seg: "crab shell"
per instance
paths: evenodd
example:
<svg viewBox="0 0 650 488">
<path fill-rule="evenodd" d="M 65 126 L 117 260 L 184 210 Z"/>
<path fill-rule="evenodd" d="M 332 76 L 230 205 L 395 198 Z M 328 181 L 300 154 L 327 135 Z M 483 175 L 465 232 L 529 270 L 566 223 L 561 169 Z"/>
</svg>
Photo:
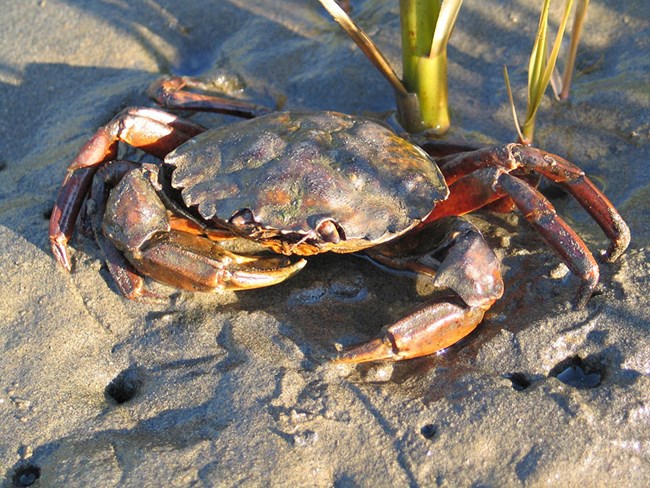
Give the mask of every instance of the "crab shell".
<svg viewBox="0 0 650 488">
<path fill-rule="evenodd" d="M 229 229 L 241 236 L 258 241 L 279 253 L 308 255 L 326 251 L 353 252 L 387 241 L 408 231 L 428 215 L 438 201 L 446 199 L 449 192 L 439 169 L 424 151 L 393 133 L 388 127 L 370 120 L 333 112 L 308 113 L 278 112 L 201 133 L 166 156 L 165 164 L 173 167 L 171 186 L 180 191 L 184 206 L 196 210 L 203 220 Z M 322 223 L 334 223 L 337 239 L 329 239 L 320 231 Z"/>
</svg>

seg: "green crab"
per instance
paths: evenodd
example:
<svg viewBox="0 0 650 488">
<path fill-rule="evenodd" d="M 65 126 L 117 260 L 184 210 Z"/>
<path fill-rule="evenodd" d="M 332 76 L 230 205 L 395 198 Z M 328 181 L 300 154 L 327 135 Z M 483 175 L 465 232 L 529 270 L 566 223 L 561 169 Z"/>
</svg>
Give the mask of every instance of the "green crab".
<svg viewBox="0 0 650 488">
<path fill-rule="evenodd" d="M 550 202 L 527 182 L 531 174 L 543 175 L 572 193 L 612 241 L 604 260 L 613 261 L 625 251 L 630 239 L 629 229 L 612 204 L 577 167 L 560 157 L 535 148 L 513 144 L 450 155 L 435 162 L 425 150 L 400 137 L 383 124 L 364 118 L 332 112 L 271 112 L 258 106 L 186 90 L 203 86 L 191 78 L 169 77 L 153 84 L 148 93 L 165 108 L 221 111 L 251 119 L 211 130 L 166 111 L 152 108 L 128 108 L 98 130 L 70 164 L 51 216 L 50 237 L 55 258 L 68 271 L 72 267 L 67 246 L 85 200 L 91 226 L 120 292 L 134 301 L 153 297 L 144 285 L 143 276 L 189 291 L 242 290 L 272 285 L 288 279 L 307 264 L 304 257 L 324 252 L 362 253 L 385 266 L 433 275 L 442 292 L 397 322 L 386 326 L 377 338 L 342 352 L 336 360 L 346 362 L 406 359 L 431 354 L 453 344 L 471 332 L 504 291 L 498 260 L 478 230 L 460 215 L 508 198 L 543 236 L 581 282 L 576 304 L 584 306 L 598 281 L 599 267 L 582 240 L 555 212 Z M 160 162 L 140 164 L 116 159 L 120 141 L 158 157 Z M 219 244 L 232 238 L 256 241 L 271 252 L 236 254 Z"/>
</svg>

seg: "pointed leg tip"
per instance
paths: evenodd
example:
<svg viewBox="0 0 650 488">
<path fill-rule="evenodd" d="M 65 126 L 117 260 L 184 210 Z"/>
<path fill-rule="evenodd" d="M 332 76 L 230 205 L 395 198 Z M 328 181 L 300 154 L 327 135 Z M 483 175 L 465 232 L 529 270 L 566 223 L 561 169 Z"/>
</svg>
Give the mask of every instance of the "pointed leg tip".
<svg viewBox="0 0 650 488">
<path fill-rule="evenodd" d="M 631 238 L 628 230 L 626 234 L 621 235 L 619 239 L 613 241 L 608 249 L 603 253 L 602 258 L 603 261 L 608 263 L 617 261 L 626 250 L 628 248 Z"/>
<path fill-rule="evenodd" d="M 393 361 L 401 359 L 396 354 L 388 340 L 379 337 L 372 340 L 339 352 L 339 353 L 332 361 L 337 364 L 351 364 L 378 361 L 382 361 L 391 360 Z"/>
<path fill-rule="evenodd" d="M 72 267 L 68 249 L 66 242 L 60 242 L 57 240 L 52 240 L 51 245 L 53 254 L 56 260 L 66 271 L 71 272 Z"/>
<path fill-rule="evenodd" d="M 579 287 L 576 296 L 574 307 L 577 311 L 586 308 L 588 302 L 592 296 L 596 287 L 598 283 L 598 275 L 596 275 L 595 278 L 588 281 L 583 282 Z"/>
</svg>

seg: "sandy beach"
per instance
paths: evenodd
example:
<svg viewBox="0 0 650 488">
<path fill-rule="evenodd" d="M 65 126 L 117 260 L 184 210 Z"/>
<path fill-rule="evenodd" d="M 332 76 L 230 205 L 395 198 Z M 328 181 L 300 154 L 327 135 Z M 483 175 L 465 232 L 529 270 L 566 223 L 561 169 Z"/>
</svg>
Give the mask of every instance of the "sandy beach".
<svg viewBox="0 0 650 488">
<path fill-rule="evenodd" d="M 165 74 L 197 75 L 209 80 L 236 80 L 230 96 L 282 109 L 332 110 L 389 119 L 395 107 L 392 90 L 315 0 L 208 0 L 202 1 L 4 0 L 0 22 L 0 486 L 88 487 L 209 486 L 644 486 L 650 479 L 650 168 L 650 15 L 644 0 L 591 2 L 570 102 L 560 103 L 548 96 L 539 112 L 535 144 L 578 164 L 608 196 L 630 226 L 633 242 L 619 262 L 602 264 L 599 286 L 584 310 L 572 307 L 577 281 L 520 215 L 480 212 L 472 216 L 502 261 L 506 291 L 474 333 L 441 354 L 400 363 L 343 366 L 331 363 L 337 347 L 369 339 L 429 294 L 428 281 L 391 275 L 354 256 L 316 256 L 299 275 L 278 286 L 248 292 L 188 293 L 151 282 L 154 290 L 171 298 L 155 305 L 128 302 L 117 291 L 94 240 L 79 233 L 71 243 L 74 266 L 69 274 L 54 262 L 48 238 L 48 219 L 66 168 L 89 136 L 126 106 L 153 106 L 144 93 L 148 84 Z M 516 138 L 501 69 L 507 63 L 520 113 L 525 110 L 527 60 L 536 30 L 539 1 L 464 3 L 449 49 L 451 140 L 483 144 L 511 142 Z M 352 1 L 352 13 L 396 67 L 400 63 L 398 2 Z M 546 183 L 541 188 L 596 256 L 609 245 L 602 232 L 574 200 Z M 203 113 L 192 118 L 211 127 L 232 122 L 233 117 Z"/>
</svg>

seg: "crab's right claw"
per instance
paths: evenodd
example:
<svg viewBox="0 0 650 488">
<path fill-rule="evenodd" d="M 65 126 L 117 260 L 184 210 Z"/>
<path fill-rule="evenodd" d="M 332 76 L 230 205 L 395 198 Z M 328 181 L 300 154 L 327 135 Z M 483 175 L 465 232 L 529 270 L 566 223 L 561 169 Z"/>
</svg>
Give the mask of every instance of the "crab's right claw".
<svg viewBox="0 0 650 488">
<path fill-rule="evenodd" d="M 265 287 L 281 283 L 295 274 L 299 271 L 306 265 L 307 261 L 301 258 L 293 258 L 282 256 L 256 256 L 255 258 L 244 263 L 238 263 L 227 271 L 227 279 L 222 284 L 225 289 L 232 290 L 244 290 Z M 241 259 L 242 255 L 237 257 Z"/>
<path fill-rule="evenodd" d="M 127 258 L 133 263 L 138 272 L 147 275 L 156 280 L 181 289 L 196 291 L 227 290 L 244 290 L 270 286 L 284 281 L 302 269 L 306 265 L 306 260 L 294 256 L 237 254 L 229 251 L 209 239 L 181 232 L 172 231 L 153 240 L 134 252 L 125 251 Z"/>
</svg>

